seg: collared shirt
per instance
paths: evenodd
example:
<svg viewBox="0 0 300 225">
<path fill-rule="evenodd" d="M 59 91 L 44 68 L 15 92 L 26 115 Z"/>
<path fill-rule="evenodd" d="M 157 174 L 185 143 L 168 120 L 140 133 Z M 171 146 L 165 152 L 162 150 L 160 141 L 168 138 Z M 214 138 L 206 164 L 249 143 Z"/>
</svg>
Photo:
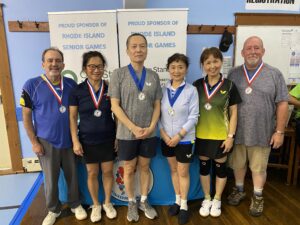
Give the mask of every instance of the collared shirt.
<svg viewBox="0 0 300 225">
<path fill-rule="evenodd" d="M 110 141 L 115 139 L 115 123 L 112 117 L 110 98 L 107 96 L 108 86 L 103 82 L 104 87 L 103 94 L 100 104 L 98 108 L 101 112 L 101 116 L 97 117 L 93 115 L 96 109 L 88 88 L 87 79 L 75 88 L 71 92 L 69 98 L 69 106 L 77 106 L 80 119 L 79 126 L 79 138 L 82 143 L 89 145 L 95 145 Z M 100 89 L 95 93 L 100 95 Z"/>
<path fill-rule="evenodd" d="M 69 111 L 67 110 L 63 113 L 59 112 L 60 104 L 52 92 L 49 88 L 45 80 L 41 76 L 34 78 L 30 79 L 25 83 L 23 87 L 23 91 L 20 103 L 23 107 L 31 108 L 32 110 L 34 125 L 36 136 L 44 139 L 50 143 L 56 148 L 62 149 L 63 148 L 68 148 L 72 146 L 69 124 Z M 69 95 L 72 89 L 76 87 L 77 85 L 75 81 L 67 77 L 63 77 L 64 88 L 63 89 L 62 105 L 68 109 L 69 103 Z"/>
<path fill-rule="evenodd" d="M 206 83 L 209 90 L 210 91 L 215 88 L 215 87 L 219 85 L 219 84 L 222 80 L 223 79 L 223 75 L 221 74 L 219 79 L 217 83 L 212 86 L 211 87 L 208 81 L 208 76 L 205 76 L 204 79 L 205 83 Z"/>
<path fill-rule="evenodd" d="M 183 128 L 188 132 L 181 141 L 195 141 L 195 126 L 197 123 L 199 115 L 199 100 L 197 91 L 195 87 L 188 83 L 184 82 L 179 86 L 185 86 L 181 93 L 178 97 L 176 101 L 173 106 L 174 114 L 173 116 L 169 114 L 168 110 L 172 107 L 169 102 L 167 88 L 172 89 L 171 83 L 172 82 L 168 81 L 165 86 L 163 90 L 163 97 L 161 101 L 161 117 L 159 123 L 159 129 L 163 128 L 168 135 L 168 136 L 173 137 Z"/>
<path fill-rule="evenodd" d="M 140 100 L 139 97 L 140 92 L 130 74 L 129 70 L 127 66 L 114 70 L 114 71 L 110 79 L 108 94 L 111 98 L 115 98 L 120 100 L 120 106 L 129 119 L 135 124 L 140 127 L 144 128 L 149 127 L 151 122 L 154 109 L 154 104 L 156 100 L 160 100 L 162 96 L 162 92 L 159 78 L 158 74 L 150 69 L 146 69 L 146 75 L 145 84 L 142 91 L 146 97 L 142 100 Z M 117 139 L 124 140 L 134 140 L 136 139 L 134 135 L 124 124 L 120 122 L 117 126 Z M 150 137 L 157 135 L 154 131 Z"/>
<path fill-rule="evenodd" d="M 241 99 L 238 91 L 236 87 L 233 82 L 225 78 L 222 83 L 216 83 L 221 85 L 215 91 L 214 95 L 210 97 L 210 99 L 207 98 L 205 89 L 203 84 L 206 78 L 202 78 L 197 80 L 192 84 L 197 88 L 199 96 L 199 104 L 201 117 L 199 118 L 198 123 L 196 127 L 196 137 L 201 139 L 212 140 L 224 140 L 227 138 L 229 127 L 230 122 L 229 113 L 230 106 L 241 103 Z M 211 107 L 208 111 L 205 105 L 210 104 Z"/>
</svg>

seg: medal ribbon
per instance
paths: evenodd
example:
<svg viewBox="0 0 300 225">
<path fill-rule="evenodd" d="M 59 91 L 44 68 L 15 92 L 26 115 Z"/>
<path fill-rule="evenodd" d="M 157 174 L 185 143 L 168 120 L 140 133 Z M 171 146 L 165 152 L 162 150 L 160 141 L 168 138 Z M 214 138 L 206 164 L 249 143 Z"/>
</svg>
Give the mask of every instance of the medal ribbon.
<svg viewBox="0 0 300 225">
<path fill-rule="evenodd" d="M 176 90 L 175 96 L 174 94 L 173 98 L 171 95 L 171 91 L 168 87 L 167 90 L 169 102 L 171 107 L 173 107 L 174 104 L 181 93 L 185 86 L 185 84 L 181 86 Z"/>
<path fill-rule="evenodd" d="M 256 70 L 254 74 L 250 80 L 250 75 L 249 77 L 248 72 L 245 65 L 243 63 L 243 66 L 244 74 L 248 83 L 249 88 L 250 87 L 253 81 L 257 78 L 261 71 L 264 65 L 263 61 Z"/>
<path fill-rule="evenodd" d="M 146 70 L 144 66 L 142 72 L 141 80 L 139 80 L 131 64 L 130 65 L 129 63 L 128 68 L 130 72 L 131 76 L 133 79 L 139 91 L 142 91 L 145 83 L 146 75 Z"/>
<path fill-rule="evenodd" d="M 97 97 L 96 94 L 93 89 L 93 88 L 88 79 L 87 78 L 87 83 L 89 91 L 93 101 L 95 108 L 98 109 L 102 99 L 104 92 L 104 84 L 102 80 L 101 79 L 100 88 L 100 94 L 97 99 Z"/>
<path fill-rule="evenodd" d="M 47 83 L 47 87 L 48 86 L 50 90 L 54 95 L 58 101 L 60 105 L 62 105 L 63 89 L 64 88 L 63 81 L 63 77 L 61 77 L 60 83 L 61 95 L 57 92 L 55 88 L 52 84 L 44 74 L 41 75 L 41 76 L 43 80 Z"/>
<path fill-rule="evenodd" d="M 203 79 L 203 84 L 207 100 L 209 103 L 209 101 L 216 93 L 222 85 L 224 81 L 224 77 L 222 75 L 221 81 L 218 81 L 218 84 L 214 86 L 213 90 L 209 91 L 208 85 L 205 81 L 205 79 Z"/>
</svg>

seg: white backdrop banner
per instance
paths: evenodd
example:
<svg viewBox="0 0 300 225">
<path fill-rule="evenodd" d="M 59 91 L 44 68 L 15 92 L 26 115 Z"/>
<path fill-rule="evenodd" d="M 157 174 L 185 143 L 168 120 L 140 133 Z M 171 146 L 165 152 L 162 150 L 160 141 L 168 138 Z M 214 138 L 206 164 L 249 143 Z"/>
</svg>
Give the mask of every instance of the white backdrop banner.
<svg viewBox="0 0 300 225">
<path fill-rule="evenodd" d="M 186 54 L 187 32 L 187 19 L 188 9 L 138 9 L 134 10 L 118 10 L 117 17 L 118 21 L 120 60 L 120 66 L 127 66 L 130 62 L 126 52 L 126 41 L 128 36 L 133 33 L 141 33 L 147 38 L 148 44 L 148 55 L 145 64 L 145 66 L 157 72 L 160 76 L 161 84 L 165 84 L 169 77 L 166 66 L 168 57 L 175 53 L 181 53 Z"/>
<path fill-rule="evenodd" d="M 70 12 L 62 12 L 48 13 L 51 45 L 59 48 L 64 53 L 65 61 L 65 69 L 62 75 L 71 77 L 79 83 L 85 79 L 85 75 L 82 71 L 82 53 L 90 51 L 100 51 L 106 59 L 108 64 L 103 78 L 108 79 L 113 70 L 119 67 L 117 35 L 116 16 L 116 10 L 107 10 L 103 11 L 92 11 Z"/>
<path fill-rule="evenodd" d="M 300 1 L 300 0 L 246 0 L 246 3 L 245 8 L 248 10 L 280 10 L 295 11 L 299 11 Z"/>
</svg>

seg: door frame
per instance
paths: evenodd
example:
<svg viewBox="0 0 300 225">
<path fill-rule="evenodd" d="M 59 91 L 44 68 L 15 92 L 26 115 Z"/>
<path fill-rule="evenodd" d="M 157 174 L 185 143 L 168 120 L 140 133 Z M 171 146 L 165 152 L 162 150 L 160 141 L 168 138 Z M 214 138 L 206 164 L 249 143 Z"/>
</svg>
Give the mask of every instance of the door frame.
<svg viewBox="0 0 300 225">
<path fill-rule="evenodd" d="M 0 174 L 17 173 L 24 172 L 22 163 L 22 159 L 20 139 L 18 126 L 16 114 L 16 108 L 14 99 L 14 95 L 10 69 L 8 53 L 5 28 L 4 24 L 3 9 L 3 5 L 4 4 L 0 3 L 0 47 L 3 51 L 0 55 L 0 85 L 2 96 L 2 100 L 4 113 L 4 117 L 6 122 L 6 126 L 8 141 L 11 163 L 12 167 L 11 170 L 5 171 L 1 171 Z"/>
</svg>

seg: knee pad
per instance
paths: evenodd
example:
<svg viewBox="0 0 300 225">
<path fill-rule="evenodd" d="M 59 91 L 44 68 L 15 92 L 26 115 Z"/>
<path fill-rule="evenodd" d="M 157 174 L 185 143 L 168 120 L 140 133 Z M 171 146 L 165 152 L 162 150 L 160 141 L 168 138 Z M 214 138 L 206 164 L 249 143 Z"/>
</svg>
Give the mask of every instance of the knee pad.
<svg viewBox="0 0 300 225">
<path fill-rule="evenodd" d="M 200 158 L 200 175 L 205 176 L 209 175 L 210 173 L 211 166 L 211 162 L 210 158 L 209 160 L 201 160 Z"/>
<path fill-rule="evenodd" d="M 217 177 L 222 178 L 226 178 L 227 176 L 227 169 L 226 162 L 222 163 L 221 163 L 214 161 L 215 172 Z"/>
</svg>

